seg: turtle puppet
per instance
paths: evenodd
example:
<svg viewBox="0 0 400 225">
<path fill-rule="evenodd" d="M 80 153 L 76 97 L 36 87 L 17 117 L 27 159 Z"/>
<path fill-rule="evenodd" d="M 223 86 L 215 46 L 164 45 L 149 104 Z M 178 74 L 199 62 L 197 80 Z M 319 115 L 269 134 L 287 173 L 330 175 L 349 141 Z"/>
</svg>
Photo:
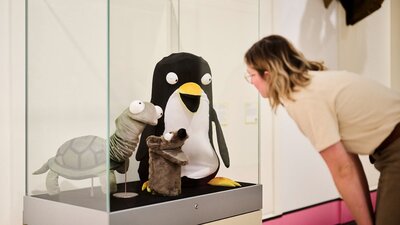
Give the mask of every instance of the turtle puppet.
<svg viewBox="0 0 400 225">
<path fill-rule="evenodd" d="M 189 136 L 182 148 L 189 161 L 188 165 L 182 167 L 181 172 L 182 186 L 196 186 L 206 184 L 229 186 L 237 186 L 237 183 L 229 179 L 219 179 L 213 180 L 218 172 L 220 166 L 220 162 L 214 147 L 213 137 L 212 122 L 215 126 L 219 152 L 223 162 L 227 168 L 230 164 L 228 149 L 224 137 L 221 126 L 218 120 L 216 112 L 213 107 L 212 94 L 212 77 L 210 68 L 208 64 L 203 58 L 190 53 L 181 52 L 172 54 L 159 61 L 155 67 L 153 75 L 151 102 L 160 106 L 164 110 L 164 115 L 159 121 L 158 125 L 153 127 L 147 126 L 143 131 L 136 155 L 136 159 L 140 162 L 138 171 L 141 182 L 147 181 L 149 176 L 149 155 L 146 143 L 147 137 L 151 135 L 160 136 L 171 131 L 184 128 Z"/>
<path fill-rule="evenodd" d="M 39 169 L 32 174 L 41 174 L 49 171 L 46 180 L 46 187 L 49 195 L 54 195 L 60 192 L 58 181 L 59 176 L 74 180 L 79 180 L 88 178 L 99 177 L 101 185 L 102 191 L 106 192 L 105 178 L 106 172 L 106 139 L 91 135 L 72 138 L 59 147 L 56 156 L 51 158 Z M 129 159 L 136 147 L 139 140 L 139 136 L 142 132 L 146 125 L 156 125 L 162 114 L 161 108 L 148 102 L 138 101 L 133 101 L 130 105 L 116 120 L 116 131 L 110 138 L 110 169 L 109 173 L 110 193 L 117 192 L 117 187 L 114 169 L 122 172 L 126 172 Z"/>
</svg>

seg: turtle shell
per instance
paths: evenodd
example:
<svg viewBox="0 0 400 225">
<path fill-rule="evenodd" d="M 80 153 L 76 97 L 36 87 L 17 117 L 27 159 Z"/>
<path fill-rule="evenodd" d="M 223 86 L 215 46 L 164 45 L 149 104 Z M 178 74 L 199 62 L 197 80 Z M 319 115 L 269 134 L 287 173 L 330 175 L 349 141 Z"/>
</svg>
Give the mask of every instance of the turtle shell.
<svg viewBox="0 0 400 225">
<path fill-rule="evenodd" d="M 60 175 L 69 179 L 73 179 L 77 180 L 84 179 L 96 176 L 106 170 L 106 156 L 105 151 L 106 147 L 106 143 L 105 139 L 91 135 L 74 138 L 67 141 L 62 145 L 59 148 L 55 157 L 49 159 L 48 164 L 49 168 Z"/>
</svg>

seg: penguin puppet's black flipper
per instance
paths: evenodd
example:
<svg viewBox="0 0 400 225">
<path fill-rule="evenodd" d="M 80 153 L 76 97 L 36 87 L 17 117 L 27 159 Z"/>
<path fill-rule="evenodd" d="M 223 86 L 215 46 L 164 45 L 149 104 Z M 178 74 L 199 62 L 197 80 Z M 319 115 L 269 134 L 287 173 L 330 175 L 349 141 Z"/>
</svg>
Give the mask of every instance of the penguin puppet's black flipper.
<svg viewBox="0 0 400 225">
<path fill-rule="evenodd" d="M 137 161 L 140 161 L 138 171 L 139 177 L 141 182 L 144 182 L 148 180 L 149 171 L 149 158 L 148 147 L 146 142 L 146 138 L 151 135 L 154 135 L 155 131 L 155 127 L 153 126 L 149 126 L 147 125 L 143 131 L 141 135 L 140 140 L 135 157 Z"/>
<path fill-rule="evenodd" d="M 216 112 L 214 108 L 210 107 L 210 120 L 215 124 L 217 139 L 218 146 L 220 154 L 221 157 L 224 164 L 228 169 L 230 165 L 230 162 L 228 148 L 225 141 L 222 129 L 217 116 Z"/>
</svg>

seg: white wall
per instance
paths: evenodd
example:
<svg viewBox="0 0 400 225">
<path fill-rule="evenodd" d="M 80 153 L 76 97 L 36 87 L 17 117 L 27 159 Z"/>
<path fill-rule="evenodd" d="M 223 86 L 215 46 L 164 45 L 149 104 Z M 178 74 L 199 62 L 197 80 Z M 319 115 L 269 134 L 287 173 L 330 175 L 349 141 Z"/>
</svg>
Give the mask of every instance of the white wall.
<svg viewBox="0 0 400 225">
<path fill-rule="evenodd" d="M 25 119 L 24 108 L 24 19 L 24 0 L 0 0 L 0 65 L 1 73 L 0 92 L 1 99 L 0 116 L 1 120 L 0 125 L 0 133 L 1 143 L 5 145 L 0 152 L 0 157 L 2 158 L 1 169 L 3 175 L 0 193 L 1 202 L 0 203 L 0 224 L 7 224 L 13 225 L 22 224 L 22 197 L 25 192 L 25 170 L 24 153 L 25 149 L 24 134 Z"/>
<path fill-rule="evenodd" d="M 0 52 L 0 125 L 0 142 L 4 147 L 1 151 L 0 155 L 3 159 L 0 165 L 0 169 L 3 173 L 2 184 L 0 188 L 0 199 L 4 199 L 0 205 L 0 224 L 10 224 L 10 217 L 11 209 L 10 205 L 11 201 L 11 178 L 10 176 L 11 164 L 10 160 L 11 156 L 11 137 L 10 133 L 11 125 L 10 121 L 11 119 L 11 105 L 10 84 L 11 78 L 10 57 L 10 38 L 9 34 L 10 24 L 10 19 L 9 2 L 4 0 L 0 0 L 0 49 L 2 49 Z"/>
<path fill-rule="evenodd" d="M 388 0 L 383 2 L 382 7 L 369 16 L 352 26 L 345 26 L 345 13 L 342 7 L 338 8 L 339 15 L 338 19 L 339 27 L 339 37 L 338 42 L 339 46 L 339 68 L 355 72 L 363 76 L 390 87 L 400 90 L 396 83 L 398 79 L 398 52 L 400 52 L 399 39 L 392 40 L 398 33 L 399 20 L 396 20 L 396 8 L 398 16 L 400 10 L 396 7 L 391 7 L 393 4 L 398 5 L 398 1 Z M 371 189 L 376 189 L 378 182 L 379 172 L 369 163 L 368 156 L 361 157 L 368 180 Z"/>
<path fill-rule="evenodd" d="M 390 3 L 390 12 L 391 18 L 390 16 L 391 36 L 390 40 L 391 42 L 391 87 L 396 90 L 400 91 L 400 63 L 397 62 L 400 58 L 400 28 L 399 24 L 400 18 L 400 1 L 395 1 L 391 0 Z"/>
<path fill-rule="evenodd" d="M 340 26 L 339 41 L 339 64 L 341 68 L 349 70 L 379 82 L 388 86 L 390 85 L 390 50 L 391 40 L 390 32 L 391 24 L 390 20 L 391 18 L 390 7 L 391 1 L 390 0 L 384 1 L 382 7 L 369 16 L 352 26 L 345 26 L 345 13 L 341 6 L 339 9 L 339 21 Z"/>
<path fill-rule="evenodd" d="M 324 201 L 337 198 L 338 195 L 331 179 L 329 172 L 321 158 L 284 110 L 280 109 L 274 119 L 274 146 L 276 178 L 277 187 L 275 196 L 277 199 L 273 211 L 276 214 L 293 210 Z M 328 9 L 324 8 L 323 1 L 317 0 L 303 0 L 299 1 L 281 0 L 273 1 L 273 12 L 272 16 L 273 24 L 272 32 L 286 37 L 311 60 L 324 61 L 329 68 L 333 69 L 337 69 L 337 42 L 336 5 L 335 1 Z"/>
</svg>

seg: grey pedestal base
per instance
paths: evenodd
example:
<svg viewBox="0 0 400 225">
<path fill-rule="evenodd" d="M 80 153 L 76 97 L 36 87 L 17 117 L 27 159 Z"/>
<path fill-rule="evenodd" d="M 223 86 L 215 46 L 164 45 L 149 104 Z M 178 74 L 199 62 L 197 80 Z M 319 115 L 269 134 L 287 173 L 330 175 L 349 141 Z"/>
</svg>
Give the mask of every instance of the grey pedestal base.
<svg viewBox="0 0 400 225">
<path fill-rule="evenodd" d="M 257 211 L 262 208 L 262 189 L 261 185 L 251 185 L 240 188 L 230 189 L 213 193 L 184 198 L 150 205 L 110 212 L 73 205 L 31 196 L 24 196 L 24 224 L 31 225 L 88 225 L 92 224 L 101 225 L 144 225 L 142 224 L 150 225 L 169 224 L 178 225 L 203 224 L 248 213 Z"/>
</svg>

